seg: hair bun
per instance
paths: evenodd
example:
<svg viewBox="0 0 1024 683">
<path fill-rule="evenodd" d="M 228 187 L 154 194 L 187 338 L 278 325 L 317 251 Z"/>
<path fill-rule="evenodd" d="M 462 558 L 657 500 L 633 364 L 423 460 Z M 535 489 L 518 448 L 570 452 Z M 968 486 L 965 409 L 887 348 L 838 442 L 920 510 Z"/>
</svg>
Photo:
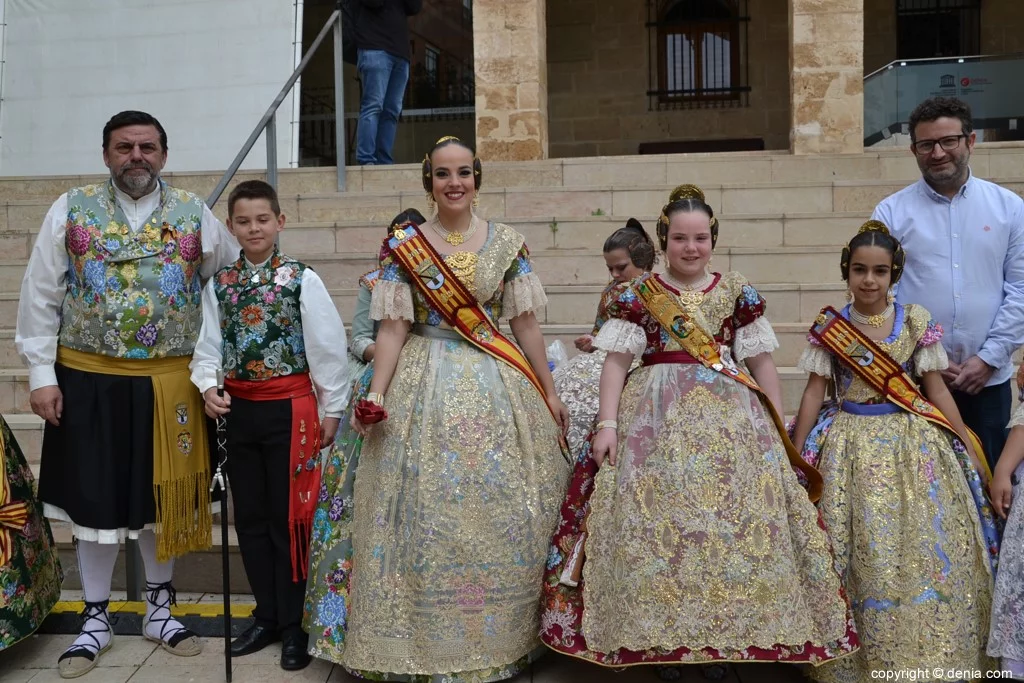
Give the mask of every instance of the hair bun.
<svg viewBox="0 0 1024 683">
<path fill-rule="evenodd" d="M 698 199 L 702 202 L 706 203 L 705 194 L 698 186 L 691 184 L 682 184 L 673 189 L 669 196 L 669 203 L 685 199 Z"/>
<path fill-rule="evenodd" d="M 883 222 L 873 219 L 865 222 L 859 229 L 857 234 L 868 232 L 877 232 L 891 236 L 891 232 L 887 226 Z"/>
</svg>

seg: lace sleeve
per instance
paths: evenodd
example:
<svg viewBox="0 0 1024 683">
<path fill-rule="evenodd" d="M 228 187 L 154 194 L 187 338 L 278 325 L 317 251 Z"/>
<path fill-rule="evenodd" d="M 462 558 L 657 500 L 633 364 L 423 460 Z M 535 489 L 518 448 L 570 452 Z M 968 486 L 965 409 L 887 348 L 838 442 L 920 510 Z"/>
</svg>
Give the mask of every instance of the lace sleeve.
<svg viewBox="0 0 1024 683">
<path fill-rule="evenodd" d="M 501 319 L 510 319 L 527 312 L 538 313 L 547 303 L 547 298 L 540 280 L 536 273 L 532 271 L 506 282 L 502 298 L 502 310 Z"/>
<path fill-rule="evenodd" d="M 1008 429 L 1018 426 L 1024 426 L 1024 403 L 1021 403 L 1014 412 L 1007 426 Z"/>
<path fill-rule="evenodd" d="M 646 337 L 642 328 L 636 324 L 617 318 L 609 319 L 603 326 L 594 341 L 595 348 L 611 352 L 631 353 L 634 357 L 640 357 L 646 349 Z"/>
<path fill-rule="evenodd" d="M 779 347 L 778 340 L 770 323 L 765 316 L 756 317 L 752 322 L 737 329 L 733 343 L 733 357 L 737 362 L 763 353 L 770 353 Z"/>
<path fill-rule="evenodd" d="M 922 375 L 927 372 L 944 370 L 949 366 L 948 357 L 941 343 L 936 342 L 925 346 L 919 346 L 914 354 L 914 369 L 918 375 Z"/>
<path fill-rule="evenodd" d="M 797 365 L 798 368 L 807 372 L 826 377 L 832 377 L 832 360 L 831 355 L 826 349 L 819 345 L 813 344 L 809 344 L 802 353 Z"/>
<path fill-rule="evenodd" d="M 372 294 L 370 315 L 371 319 L 376 320 L 392 319 L 414 321 L 414 313 L 411 287 L 408 283 L 391 280 L 381 280 L 374 288 Z"/>
</svg>

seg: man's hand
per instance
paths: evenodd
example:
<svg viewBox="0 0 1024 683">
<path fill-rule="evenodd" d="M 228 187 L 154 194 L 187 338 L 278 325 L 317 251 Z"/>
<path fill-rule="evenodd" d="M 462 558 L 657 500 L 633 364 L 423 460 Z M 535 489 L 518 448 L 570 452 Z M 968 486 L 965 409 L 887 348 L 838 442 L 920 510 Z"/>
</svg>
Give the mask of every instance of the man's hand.
<svg viewBox="0 0 1024 683">
<path fill-rule="evenodd" d="M 979 357 L 975 355 L 968 359 L 960 368 L 959 376 L 949 385 L 951 389 L 961 391 L 969 395 L 977 395 L 985 386 L 993 374 L 995 369 L 987 364 Z"/>
<path fill-rule="evenodd" d="M 944 381 L 947 385 L 952 385 L 956 380 L 961 372 L 962 366 L 949 360 L 949 366 L 940 372 L 941 375 Z"/>
<path fill-rule="evenodd" d="M 55 385 L 49 385 L 33 390 L 30 395 L 30 405 L 33 413 L 55 426 L 59 426 L 62 413 L 63 403 L 62 391 Z"/>
<path fill-rule="evenodd" d="M 325 417 L 321 424 L 321 448 L 329 447 L 333 444 L 340 422 L 340 418 L 334 417 Z"/>
<path fill-rule="evenodd" d="M 231 396 L 226 392 L 221 396 L 217 395 L 217 387 L 210 387 L 204 394 L 205 412 L 211 418 L 216 419 L 230 412 Z"/>
</svg>

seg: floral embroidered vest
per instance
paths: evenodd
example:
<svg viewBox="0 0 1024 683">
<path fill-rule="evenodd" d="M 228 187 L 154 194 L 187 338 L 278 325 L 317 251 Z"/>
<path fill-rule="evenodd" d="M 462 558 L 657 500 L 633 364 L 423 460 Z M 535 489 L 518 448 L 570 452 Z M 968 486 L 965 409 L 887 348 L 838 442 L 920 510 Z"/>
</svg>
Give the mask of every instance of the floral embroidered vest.
<svg viewBox="0 0 1024 683">
<path fill-rule="evenodd" d="M 241 380 L 262 380 L 308 371 L 300 310 L 302 278 L 307 266 L 276 251 L 267 262 L 254 270 L 247 266 L 243 255 L 233 264 L 215 274 L 215 291 L 220 309 L 223 365 L 226 377 Z"/>
<path fill-rule="evenodd" d="M 201 322 L 201 286 L 199 270 L 202 259 L 201 225 L 204 203 L 197 195 L 170 187 L 160 180 L 160 205 L 139 229 L 134 232 L 115 198 L 112 181 L 69 190 L 65 243 L 68 253 L 67 290 L 62 305 L 59 344 L 76 350 L 123 358 L 142 359 L 192 355 Z"/>
</svg>

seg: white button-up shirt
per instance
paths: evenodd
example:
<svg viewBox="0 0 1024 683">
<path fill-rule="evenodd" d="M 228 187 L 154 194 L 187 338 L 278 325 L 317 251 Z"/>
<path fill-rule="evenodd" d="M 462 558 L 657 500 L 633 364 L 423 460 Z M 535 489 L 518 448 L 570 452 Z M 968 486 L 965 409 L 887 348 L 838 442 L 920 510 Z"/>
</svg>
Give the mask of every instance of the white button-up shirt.
<svg viewBox="0 0 1024 683">
<path fill-rule="evenodd" d="M 944 328 L 943 345 L 952 361 L 959 364 L 976 355 L 995 369 L 988 386 L 1004 383 L 1013 375 L 1012 355 L 1024 342 L 1024 199 L 1005 188 L 971 175 L 952 200 L 936 192 L 923 179 L 886 198 L 876 208 L 872 217 L 883 222 L 901 242 L 907 255 L 905 270 L 897 288 L 897 300 L 902 303 L 914 303 L 924 306 Z"/>
</svg>

